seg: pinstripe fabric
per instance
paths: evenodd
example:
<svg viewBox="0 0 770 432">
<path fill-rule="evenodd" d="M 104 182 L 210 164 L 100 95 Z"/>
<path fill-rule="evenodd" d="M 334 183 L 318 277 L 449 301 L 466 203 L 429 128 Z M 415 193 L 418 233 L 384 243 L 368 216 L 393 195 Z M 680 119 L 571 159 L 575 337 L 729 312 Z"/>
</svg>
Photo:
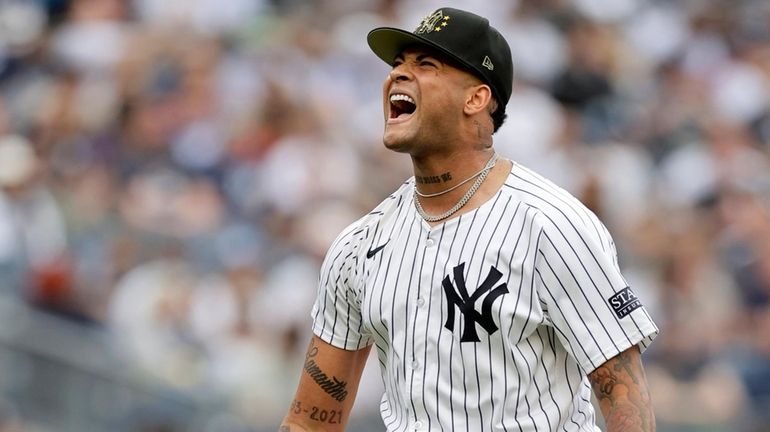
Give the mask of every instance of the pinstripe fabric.
<svg viewBox="0 0 770 432">
<path fill-rule="evenodd" d="M 656 335 L 658 330 L 643 306 L 620 319 L 607 299 L 627 286 L 617 266 L 615 246 L 603 224 L 575 198 L 532 171 L 515 164 L 503 187 L 478 209 L 431 228 L 415 211 L 412 195 L 413 178 L 371 212 L 345 229 L 332 245 L 323 264 L 317 301 L 313 309 L 314 334 L 335 346 L 352 351 L 374 343 L 386 386 L 381 405 L 382 417 L 388 431 L 428 430 L 433 431 L 593 431 L 595 415 L 590 402 L 591 390 L 585 375 L 617 354 L 637 343 L 644 350 Z M 464 312 L 449 299 L 452 289 L 459 293 L 453 302 L 469 298 Z M 477 341 L 463 339 L 466 326 L 474 326 Z M 469 296 L 462 297 L 462 286 Z"/>
</svg>

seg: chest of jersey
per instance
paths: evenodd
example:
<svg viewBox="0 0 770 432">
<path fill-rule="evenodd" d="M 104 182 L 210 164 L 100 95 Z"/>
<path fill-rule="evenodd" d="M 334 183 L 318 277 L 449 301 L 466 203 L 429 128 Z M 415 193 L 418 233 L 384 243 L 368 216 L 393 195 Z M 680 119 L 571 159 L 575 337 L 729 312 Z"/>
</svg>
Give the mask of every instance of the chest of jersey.
<svg viewBox="0 0 770 432">
<path fill-rule="evenodd" d="M 496 206 L 498 212 L 482 211 L 467 214 L 431 229 L 417 217 L 389 225 L 385 220 L 379 235 L 373 236 L 362 271 L 361 311 L 364 324 L 379 348 L 400 359 L 419 356 L 420 352 L 442 356 L 442 351 L 456 344 L 468 349 L 475 344 L 488 345 L 490 340 L 496 340 L 495 345 L 510 346 L 527 337 L 543 321 L 543 313 L 535 292 L 534 264 L 537 235 L 526 208 L 509 204 Z"/>
</svg>

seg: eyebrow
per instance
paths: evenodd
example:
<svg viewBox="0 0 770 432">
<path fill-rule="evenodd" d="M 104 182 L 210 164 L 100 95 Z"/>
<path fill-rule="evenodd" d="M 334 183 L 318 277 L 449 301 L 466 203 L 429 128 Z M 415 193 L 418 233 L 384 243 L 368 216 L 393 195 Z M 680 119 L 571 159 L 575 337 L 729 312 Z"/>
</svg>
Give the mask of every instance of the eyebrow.
<svg viewBox="0 0 770 432">
<path fill-rule="evenodd" d="M 424 53 L 417 56 L 416 59 L 418 61 L 424 60 L 425 58 L 429 58 L 433 60 L 440 61 L 440 59 L 439 59 L 434 55 L 426 53 Z"/>
<path fill-rule="evenodd" d="M 425 52 L 426 53 L 422 53 L 418 54 L 415 60 L 419 62 L 427 58 L 437 61 L 441 63 L 445 63 L 444 62 L 440 57 L 435 54 L 433 54 Z M 398 60 L 403 61 L 405 60 L 403 53 L 400 53 L 395 56 L 393 60 L 394 62 Z"/>
</svg>

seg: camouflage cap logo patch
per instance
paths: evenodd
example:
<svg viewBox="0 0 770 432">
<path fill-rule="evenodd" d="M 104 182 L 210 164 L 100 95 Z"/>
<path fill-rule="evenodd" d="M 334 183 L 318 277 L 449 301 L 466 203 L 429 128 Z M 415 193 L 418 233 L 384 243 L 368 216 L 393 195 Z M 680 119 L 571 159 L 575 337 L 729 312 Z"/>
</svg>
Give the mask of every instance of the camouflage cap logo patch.
<svg viewBox="0 0 770 432">
<path fill-rule="evenodd" d="M 414 31 L 415 34 L 421 34 L 430 33 L 434 31 L 440 31 L 448 25 L 448 21 L 450 20 L 450 16 L 444 15 L 442 10 L 438 10 L 433 13 L 425 17 L 422 21 Z"/>
</svg>

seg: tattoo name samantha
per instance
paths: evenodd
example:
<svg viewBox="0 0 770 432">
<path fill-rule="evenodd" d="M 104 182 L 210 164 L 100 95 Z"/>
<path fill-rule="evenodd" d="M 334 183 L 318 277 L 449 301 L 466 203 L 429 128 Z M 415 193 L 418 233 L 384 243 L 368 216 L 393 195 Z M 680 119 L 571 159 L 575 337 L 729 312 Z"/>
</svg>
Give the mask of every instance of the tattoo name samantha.
<svg viewBox="0 0 770 432">
<path fill-rule="evenodd" d="M 321 369 L 317 364 L 314 359 L 318 353 L 317 347 L 313 346 L 313 342 L 312 342 L 305 359 L 304 369 L 313 380 L 328 394 L 333 398 L 340 402 L 344 401 L 348 394 L 346 387 L 347 383 L 338 379 L 337 377 L 333 376 L 331 378 L 325 373 Z"/>
</svg>

